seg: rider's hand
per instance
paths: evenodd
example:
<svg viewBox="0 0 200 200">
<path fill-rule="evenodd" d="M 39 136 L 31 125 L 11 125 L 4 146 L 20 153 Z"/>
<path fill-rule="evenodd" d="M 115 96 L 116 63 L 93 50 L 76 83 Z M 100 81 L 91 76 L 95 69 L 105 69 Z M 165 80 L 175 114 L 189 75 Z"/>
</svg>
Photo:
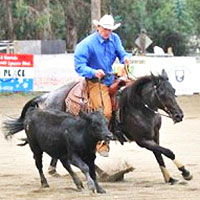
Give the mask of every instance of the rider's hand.
<svg viewBox="0 0 200 200">
<path fill-rule="evenodd" d="M 126 65 L 130 65 L 131 61 L 130 63 L 130 58 L 126 57 L 125 56 L 124 63 Z"/>
<path fill-rule="evenodd" d="M 95 77 L 99 79 L 100 79 L 105 76 L 105 74 L 103 70 L 101 69 L 99 69 L 95 71 Z"/>
</svg>

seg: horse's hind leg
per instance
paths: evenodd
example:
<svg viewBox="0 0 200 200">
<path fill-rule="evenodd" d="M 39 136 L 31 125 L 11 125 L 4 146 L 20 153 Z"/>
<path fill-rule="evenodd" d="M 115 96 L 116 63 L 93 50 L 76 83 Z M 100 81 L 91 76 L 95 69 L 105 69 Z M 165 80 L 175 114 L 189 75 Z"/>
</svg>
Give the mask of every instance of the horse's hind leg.
<svg viewBox="0 0 200 200">
<path fill-rule="evenodd" d="M 84 189 L 83 184 L 77 175 L 72 169 L 67 159 L 65 158 L 64 158 L 60 159 L 60 160 L 65 169 L 68 171 L 72 178 L 74 182 L 77 187 L 78 190 L 82 190 L 83 187 Z"/>
</svg>

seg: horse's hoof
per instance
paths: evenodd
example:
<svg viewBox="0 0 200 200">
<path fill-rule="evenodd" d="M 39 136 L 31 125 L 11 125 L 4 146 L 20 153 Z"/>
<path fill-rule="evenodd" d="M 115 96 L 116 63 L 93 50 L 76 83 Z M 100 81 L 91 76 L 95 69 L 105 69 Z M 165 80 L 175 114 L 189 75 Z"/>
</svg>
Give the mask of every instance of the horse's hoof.
<svg viewBox="0 0 200 200">
<path fill-rule="evenodd" d="M 188 170 L 187 173 L 182 173 L 183 178 L 188 181 L 192 180 L 193 178 L 193 176 Z"/>
<path fill-rule="evenodd" d="M 177 179 L 171 178 L 170 178 L 168 182 L 169 184 L 173 185 L 177 183 L 179 181 Z"/>
</svg>

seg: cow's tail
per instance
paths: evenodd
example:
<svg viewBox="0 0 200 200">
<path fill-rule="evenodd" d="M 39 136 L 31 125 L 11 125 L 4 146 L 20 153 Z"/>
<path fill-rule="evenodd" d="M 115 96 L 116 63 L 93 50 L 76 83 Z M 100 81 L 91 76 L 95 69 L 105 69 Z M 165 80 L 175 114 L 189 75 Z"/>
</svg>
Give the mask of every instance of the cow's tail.
<svg viewBox="0 0 200 200">
<path fill-rule="evenodd" d="M 39 97 L 35 97 L 26 103 L 23 108 L 21 114 L 19 118 L 11 118 L 3 122 L 3 132 L 6 139 L 10 138 L 10 137 L 16 133 L 17 133 L 23 130 L 24 128 L 24 122 L 26 113 L 30 108 L 34 108 L 38 107 L 39 99 L 40 99 Z"/>
</svg>

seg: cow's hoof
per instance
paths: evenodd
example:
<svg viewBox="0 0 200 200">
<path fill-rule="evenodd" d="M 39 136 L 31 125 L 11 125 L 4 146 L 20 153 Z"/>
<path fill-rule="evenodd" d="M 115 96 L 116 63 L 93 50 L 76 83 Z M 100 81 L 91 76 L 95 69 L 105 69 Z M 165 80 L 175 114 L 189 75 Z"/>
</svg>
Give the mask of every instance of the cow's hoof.
<svg viewBox="0 0 200 200">
<path fill-rule="evenodd" d="M 42 188 L 49 188 L 49 187 L 48 183 L 42 183 Z"/>
<path fill-rule="evenodd" d="M 48 169 L 48 173 L 53 176 L 55 177 L 59 177 L 60 176 L 57 172 L 55 167 L 50 166 Z"/>
<path fill-rule="evenodd" d="M 106 191 L 102 188 L 98 188 L 97 191 L 97 193 L 106 193 Z"/>
<path fill-rule="evenodd" d="M 81 190 L 84 189 L 84 187 L 82 183 L 81 184 L 77 184 L 77 188 L 79 191 L 83 191 Z"/>
</svg>

